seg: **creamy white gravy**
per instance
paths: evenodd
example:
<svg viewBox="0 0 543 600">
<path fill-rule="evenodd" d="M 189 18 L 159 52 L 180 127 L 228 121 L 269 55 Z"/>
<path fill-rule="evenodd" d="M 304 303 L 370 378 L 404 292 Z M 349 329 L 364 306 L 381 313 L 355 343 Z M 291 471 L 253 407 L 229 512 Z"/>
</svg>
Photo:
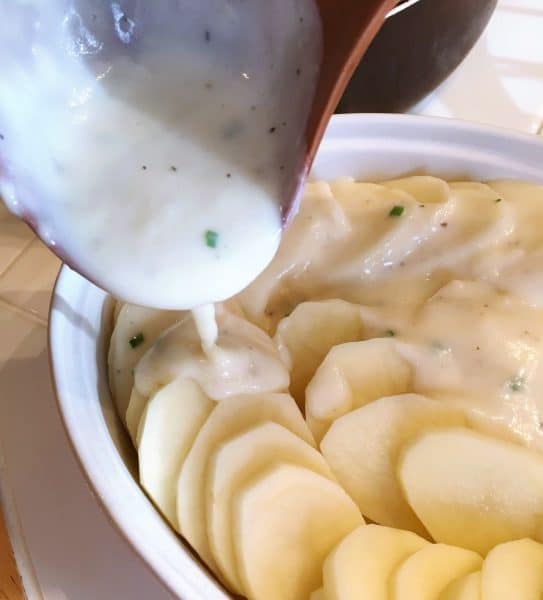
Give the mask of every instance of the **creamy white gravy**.
<svg viewBox="0 0 543 600">
<path fill-rule="evenodd" d="M 162 386 L 179 377 L 188 377 L 197 381 L 208 396 L 217 401 L 236 394 L 284 391 L 288 389 L 289 379 L 288 370 L 281 361 L 276 347 L 267 334 L 251 323 L 222 306 L 216 305 L 217 336 L 213 344 L 207 347 L 201 343 L 201 336 L 192 314 L 187 313 L 186 317 L 163 333 L 137 364 L 134 375 L 134 385 L 142 396 L 149 397 Z"/>
<path fill-rule="evenodd" d="M 398 349 L 413 367 L 415 391 L 462 406 L 479 428 L 505 433 L 524 443 L 543 447 L 543 230 L 543 187 L 516 181 L 496 181 L 488 183 L 448 182 L 432 177 L 413 177 L 379 184 L 359 183 L 347 178 L 330 183 L 321 182 L 308 185 L 299 215 L 286 233 L 276 258 L 258 279 L 237 297 L 248 318 L 273 335 L 278 322 L 302 301 L 341 298 L 360 305 L 365 338 L 392 337 Z"/>
<path fill-rule="evenodd" d="M 386 337 L 409 364 L 413 375 L 413 392 L 421 393 L 463 408 L 473 426 L 543 449 L 543 257 L 543 187 L 515 181 L 496 181 L 488 183 L 448 182 L 432 177 L 412 177 L 378 184 L 362 183 L 349 179 L 308 184 L 299 214 L 286 232 L 277 255 L 267 269 L 223 311 L 219 323 L 218 354 L 203 352 L 193 323 L 194 350 L 190 350 L 182 327 L 168 331 L 164 337 L 169 343 L 148 350 L 136 369 L 136 387 L 145 395 L 182 373 L 200 356 L 201 360 L 191 374 L 216 400 L 235 392 L 285 385 L 276 353 L 269 349 L 278 324 L 303 302 L 340 298 L 359 308 L 361 318 L 337 323 L 337 336 L 334 332 L 333 310 L 321 323 L 297 324 L 298 346 L 313 361 L 315 337 L 331 340 L 329 344 Z M 288 370 L 303 359 L 302 355 L 292 364 L 284 347 L 280 356 Z M 325 394 L 340 398 L 342 391 L 331 383 Z M 226 364 L 234 366 L 235 380 L 228 379 Z M 353 321 L 356 332 L 345 331 L 345 323 Z M 248 377 L 246 386 L 240 386 L 239 375 Z M 225 325 L 235 317 L 235 327 Z M 247 339 L 260 340 L 256 346 Z M 278 335 L 274 344 L 282 344 Z"/>
<path fill-rule="evenodd" d="M 319 69 L 321 52 L 320 21 L 314 0 L 284 0 L 280 2 L 225 0 L 146 2 L 142 0 L 104 2 L 97 0 L 16 0 L 1 3 L 3 13 L 0 22 L 0 192 L 13 212 L 29 216 L 43 238 L 81 272 L 118 297 L 136 304 L 165 308 L 191 308 L 230 297 L 251 282 L 271 260 L 279 244 L 281 228 L 280 206 L 286 189 L 297 175 L 304 149 L 304 132 Z"/>
</svg>

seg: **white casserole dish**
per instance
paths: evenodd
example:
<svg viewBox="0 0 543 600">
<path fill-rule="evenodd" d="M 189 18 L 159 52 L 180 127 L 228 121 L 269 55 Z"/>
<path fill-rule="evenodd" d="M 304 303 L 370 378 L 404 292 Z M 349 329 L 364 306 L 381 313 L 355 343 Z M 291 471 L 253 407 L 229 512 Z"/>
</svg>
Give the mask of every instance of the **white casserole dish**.
<svg viewBox="0 0 543 600">
<path fill-rule="evenodd" d="M 106 368 L 107 345 L 111 329 L 112 301 L 105 293 L 68 268 L 63 267 L 57 280 L 52 300 L 49 323 L 50 360 L 59 409 L 74 450 L 91 487 L 113 522 L 161 582 L 174 594 L 185 600 L 214 600 L 229 597 L 190 550 L 165 523 L 137 483 L 135 452 L 115 412 L 108 388 Z M 543 183 L 543 139 L 456 121 L 399 115 L 340 115 L 332 118 L 314 164 L 312 178 L 327 179 L 348 175 L 363 179 L 376 180 L 410 174 L 427 173 L 451 179 L 471 179 L 516 178 Z"/>
</svg>

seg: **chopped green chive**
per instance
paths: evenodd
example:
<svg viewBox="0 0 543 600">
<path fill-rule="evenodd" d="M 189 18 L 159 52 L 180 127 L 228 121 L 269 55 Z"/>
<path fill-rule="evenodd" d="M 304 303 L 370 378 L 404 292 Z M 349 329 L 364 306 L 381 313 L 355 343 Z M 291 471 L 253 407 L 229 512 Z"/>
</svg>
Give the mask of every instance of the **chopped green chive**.
<svg viewBox="0 0 543 600">
<path fill-rule="evenodd" d="M 510 380 L 509 385 L 509 389 L 514 392 L 518 392 L 523 390 L 524 389 L 525 381 L 523 377 L 519 376 L 515 376 Z"/>
<path fill-rule="evenodd" d="M 219 235 L 216 231 L 210 230 L 206 230 L 204 236 L 206 245 L 211 248 L 216 248 L 218 241 Z"/>
<path fill-rule="evenodd" d="M 497 203 L 501 202 L 502 200 L 502 198 L 498 198 L 494 201 Z"/>
<path fill-rule="evenodd" d="M 389 329 L 384 332 L 385 337 L 394 337 L 396 334 L 395 330 Z"/>
<path fill-rule="evenodd" d="M 135 335 L 131 338 L 129 339 L 129 343 L 132 348 L 135 348 L 144 342 L 144 336 L 142 332 L 139 332 L 139 333 Z"/>
<path fill-rule="evenodd" d="M 404 211 L 404 206 L 400 205 L 396 205 L 389 211 L 389 216 L 396 217 L 398 217 L 402 215 Z"/>
</svg>

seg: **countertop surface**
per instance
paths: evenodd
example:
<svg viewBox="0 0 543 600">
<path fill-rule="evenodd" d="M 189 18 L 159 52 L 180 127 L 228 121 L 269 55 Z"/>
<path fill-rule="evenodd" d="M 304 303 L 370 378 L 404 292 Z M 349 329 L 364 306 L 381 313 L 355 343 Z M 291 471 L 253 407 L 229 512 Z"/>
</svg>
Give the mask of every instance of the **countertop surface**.
<svg viewBox="0 0 543 600">
<path fill-rule="evenodd" d="M 106 518 L 89 489 L 73 455 L 56 410 L 49 374 L 46 343 L 47 313 L 51 290 L 60 263 L 33 235 L 27 227 L 12 216 L 0 204 L 0 329 L 2 336 L 0 347 L 0 500 L 5 526 L 0 516 L 0 600 L 18 600 L 23 597 L 19 583 L 19 574 L 28 598 L 50 600 L 167 600 L 172 599 Z M 541 131 L 543 123 L 543 6 L 540 0 L 500 0 L 497 10 L 481 39 L 463 63 L 436 92 L 414 107 L 413 113 L 461 118 L 493 124 L 533 133 Z M 15 554 L 17 569 L 12 557 L 12 550 Z"/>
</svg>

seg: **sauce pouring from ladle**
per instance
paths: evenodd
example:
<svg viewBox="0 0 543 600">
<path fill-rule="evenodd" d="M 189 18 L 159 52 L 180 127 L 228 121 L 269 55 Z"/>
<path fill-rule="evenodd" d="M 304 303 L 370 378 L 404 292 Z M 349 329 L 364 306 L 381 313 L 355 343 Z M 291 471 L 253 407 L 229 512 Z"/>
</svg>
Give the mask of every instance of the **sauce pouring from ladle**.
<svg viewBox="0 0 543 600">
<path fill-rule="evenodd" d="M 396 0 L 254 0 L 249 3 L 236 0 L 162 0 L 151 5 L 145 1 L 53 0 L 45 8 L 40 0 L 0 1 L 3 11 L 0 34 L 0 192 L 9 208 L 28 222 L 51 249 L 73 268 L 123 300 L 164 309 L 192 308 L 231 297 L 253 280 L 271 260 L 277 248 L 282 227 L 296 211 L 300 192 L 326 125 L 352 72 Z"/>
</svg>

